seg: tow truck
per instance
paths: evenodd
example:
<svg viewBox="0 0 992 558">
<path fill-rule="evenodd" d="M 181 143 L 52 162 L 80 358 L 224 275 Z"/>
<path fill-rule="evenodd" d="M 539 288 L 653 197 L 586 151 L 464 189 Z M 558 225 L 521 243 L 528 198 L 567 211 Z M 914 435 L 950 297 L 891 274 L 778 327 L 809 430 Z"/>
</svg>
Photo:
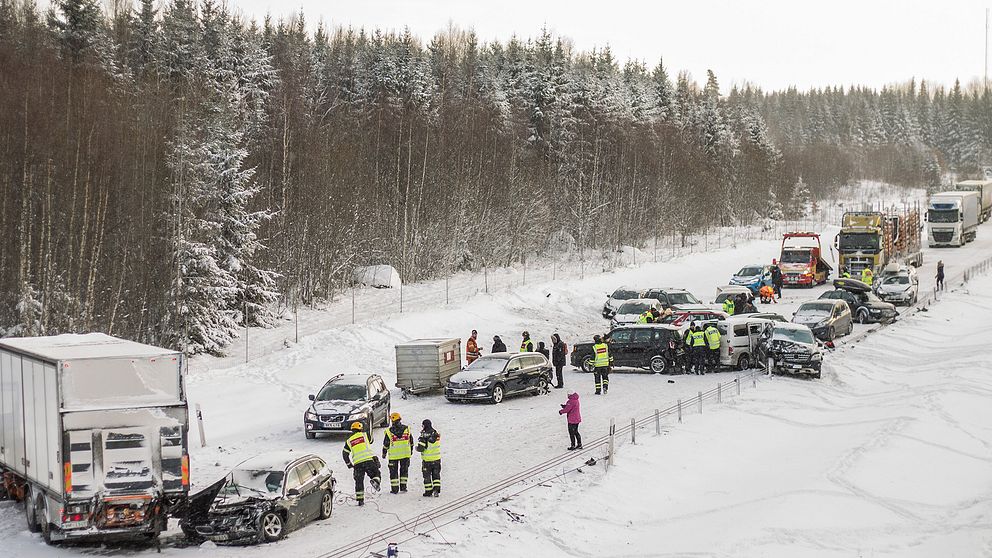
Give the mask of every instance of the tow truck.
<svg viewBox="0 0 992 558">
<path fill-rule="evenodd" d="M 826 282 L 832 268 L 822 257 L 820 235 L 813 232 L 790 232 L 783 235 L 780 257 L 778 264 L 782 272 L 784 286 L 797 287 L 812 287 Z"/>
</svg>

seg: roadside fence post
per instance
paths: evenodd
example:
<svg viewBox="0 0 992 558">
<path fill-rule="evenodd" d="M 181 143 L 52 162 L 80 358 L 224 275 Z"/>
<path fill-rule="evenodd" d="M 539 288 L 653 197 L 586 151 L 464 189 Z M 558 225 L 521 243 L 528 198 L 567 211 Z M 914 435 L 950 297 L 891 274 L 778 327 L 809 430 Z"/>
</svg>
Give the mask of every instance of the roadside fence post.
<svg viewBox="0 0 992 558">
<path fill-rule="evenodd" d="M 631 443 L 635 445 L 636 445 L 636 422 L 634 418 L 631 418 Z"/>
<path fill-rule="evenodd" d="M 203 420 L 201 407 L 199 403 L 195 404 L 196 417 L 198 425 L 199 437 L 200 437 L 201 447 L 205 447 L 206 445 L 204 430 Z"/>
<path fill-rule="evenodd" d="M 698 402 L 698 408 L 699 414 L 702 414 L 703 410 L 702 393 L 701 391 L 697 391 L 698 395 L 697 394 Z"/>
<path fill-rule="evenodd" d="M 399 290 L 399 298 L 400 306 L 399 310 L 401 314 L 403 311 L 403 286 L 402 281 Z"/>
<path fill-rule="evenodd" d="M 721 383 L 718 383 L 717 388 L 717 403 L 722 403 L 722 387 Z"/>
<path fill-rule="evenodd" d="M 449 304 L 450 300 L 449 295 L 449 277 L 445 276 L 445 289 L 446 301 L 446 305 Z"/>
<path fill-rule="evenodd" d="M 355 288 L 353 285 L 352 292 L 352 324 L 355 324 L 356 316 L 356 309 L 355 292 Z"/>
<path fill-rule="evenodd" d="M 751 374 L 752 382 L 752 387 L 755 388 L 756 388 L 756 375 L 752 370 Z"/>
<path fill-rule="evenodd" d="M 677 399 L 677 415 L 678 423 L 682 423 L 682 403 L 681 399 Z"/>
<path fill-rule="evenodd" d="M 484 271 L 485 289 L 485 293 L 487 293 L 487 295 L 489 291 L 488 278 L 488 267 L 484 267 Z"/>
<path fill-rule="evenodd" d="M 660 419 L 659 410 L 655 409 L 654 413 L 655 419 L 656 431 L 656 435 L 660 435 Z"/>
<path fill-rule="evenodd" d="M 609 433 L 608 448 L 607 471 L 614 463 L 614 448 L 615 426 L 615 420 L 611 417 L 610 422 Z"/>
<path fill-rule="evenodd" d="M 741 393 L 741 388 L 740 377 L 739 373 L 735 379 L 735 380 L 737 395 L 739 396 Z"/>
</svg>

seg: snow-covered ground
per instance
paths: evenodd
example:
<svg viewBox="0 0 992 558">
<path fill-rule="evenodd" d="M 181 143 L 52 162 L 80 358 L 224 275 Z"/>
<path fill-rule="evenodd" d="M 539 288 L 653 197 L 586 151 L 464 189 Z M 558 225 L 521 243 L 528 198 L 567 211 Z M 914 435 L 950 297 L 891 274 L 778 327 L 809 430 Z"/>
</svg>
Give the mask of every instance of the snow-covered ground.
<svg viewBox="0 0 992 558">
<path fill-rule="evenodd" d="M 992 361 L 985 350 L 992 335 L 992 280 L 986 276 L 948 294 L 934 306 L 835 354 L 821 382 L 773 378 L 720 406 L 634 446 L 620 448 L 614 468 L 588 467 L 584 473 L 549 479 L 539 487 L 400 547 L 412 556 L 469 557 L 644 556 L 883 557 L 972 557 L 992 555 Z"/>
<path fill-rule="evenodd" d="M 591 376 L 566 369 L 566 389 L 548 396 L 509 399 L 499 406 L 450 404 L 437 395 L 401 399 L 395 389 L 393 406 L 416 431 L 423 418 L 431 418 L 443 435 L 444 493 L 439 500 L 425 500 L 414 494 L 372 496 L 374 505 L 359 509 L 349 497 L 353 487 L 339 455 L 343 436 L 305 440 L 301 420 L 308 398 L 328 377 L 341 372 L 378 373 L 391 385 L 395 379 L 394 344 L 418 337 L 466 337 L 471 329 L 478 329 L 486 350 L 497 333 L 513 348 L 526 328 L 537 342 L 557 332 L 571 345 L 609 327 L 599 314 L 607 292 L 626 284 L 644 287 L 687 287 L 705 301 L 742 265 L 768 261 L 778 254 L 779 240 L 741 239 L 735 245 L 722 242 L 703 251 L 605 273 L 550 277 L 509 286 L 497 292 L 468 292 L 464 301 L 447 305 L 433 303 L 425 294 L 417 311 L 381 312 L 378 318 L 347 324 L 351 300 L 340 301 L 323 313 L 313 312 L 301 330 L 315 331 L 285 349 L 273 341 L 292 332 L 291 324 L 265 333 L 268 349 L 254 354 L 250 363 L 240 363 L 236 348 L 227 359 L 194 358 L 188 379 L 189 404 L 202 406 L 208 445 L 201 448 L 194 430 L 191 439 L 193 488 L 208 485 L 235 464 L 259 452 L 281 449 L 318 453 L 335 465 L 341 495 L 332 518 L 293 533 L 276 545 L 247 548 L 164 548 L 163 553 L 177 555 L 196 553 L 206 556 L 264 556 L 277 552 L 298 556 L 315 556 L 460 497 L 563 452 L 567 442 L 563 420 L 556 414 L 565 392 L 577 390 L 583 398 L 583 432 L 587 440 L 606 433 L 611 417 L 622 423 L 734 378 L 730 372 L 705 377 L 665 376 L 631 373 L 613 375 L 609 397 L 593 399 Z M 120 547 L 86 546 L 51 549 L 25 530 L 23 516 L 12 503 L 0 503 L 0 534 L 12 556 L 52 556 L 120 553 Z M 992 226 L 983 226 L 978 241 L 964 248 L 926 254 L 926 267 L 921 273 L 921 290 L 932 289 L 935 258 L 943 258 L 951 277 L 964 265 L 988 254 L 992 245 Z M 786 290 L 783 302 L 769 307 L 788 316 L 803 301 L 817 297 L 825 287 L 809 290 Z M 825 245 L 832 241 L 836 226 L 822 227 Z M 155 551 L 126 548 L 127 555 Z M 802 384 L 812 389 L 832 382 Z M 420 475 L 416 469 L 411 474 L 414 486 Z M 771 385 L 790 385 L 785 380 Z"/>
</svg>

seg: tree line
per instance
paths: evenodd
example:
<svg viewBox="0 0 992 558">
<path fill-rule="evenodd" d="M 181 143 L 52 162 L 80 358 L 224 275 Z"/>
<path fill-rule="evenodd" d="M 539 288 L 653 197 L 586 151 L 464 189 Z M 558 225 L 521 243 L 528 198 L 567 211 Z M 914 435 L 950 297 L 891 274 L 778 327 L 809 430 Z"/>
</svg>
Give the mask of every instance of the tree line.
<svg viewBox="0 0 992 558">
<path fill-rule="evenodd" d="M 0 334 L 24 335 L 97 330 L 196 352 L 221 353 L 241 326 L 272 324 L 280 306 L 326 300 L 349 281 L 354 266 L 388 263 L 407 281 L 444 276 L 454 271 L 509 264 L 548 250 L 549 236 L 567 234 L 583 249 L 643 243 L 652 237 L 803 213 L 809 202 L 858 177 L 937 188 L 946 172 L 975 173 L 992 148 L 992 112 L 988 94 L 978 88 L 910 82 L 877 90 L 865 87 L 765 92 L 747 84 L 723 94 L 712 71 L 702 84 L 663 65 L 617 60 L 608 47 L 585 52 L 547 31 L 532 39 L 482 42 L 470 31 L 451 27 L 424 41 L 409 32 L 309 26 L 303 15 L 259 21 L 239 17 L 215 0 L 119 1 L 105 10 L 94 0 L 58 0 L 44 13 L 30 0 L 0 0 L 0 298 Z"/>
</svg>

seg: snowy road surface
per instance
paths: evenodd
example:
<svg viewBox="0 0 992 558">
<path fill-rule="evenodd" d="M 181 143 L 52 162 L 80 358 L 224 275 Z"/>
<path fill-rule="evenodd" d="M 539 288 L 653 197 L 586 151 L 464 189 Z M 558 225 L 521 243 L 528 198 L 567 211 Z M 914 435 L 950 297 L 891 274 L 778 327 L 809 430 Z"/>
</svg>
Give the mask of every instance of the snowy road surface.
<svg viewBox="0 0 992 558">
<path fill-rule="evenodd" d="M 551 396 L 510 398 L 499 406 L 450 404 L 435 395 L 401 400 L 394 389 L 394 407 L 417 432 L 423 418 L 431 418 L 443 435 L 444 492 L 439 500 L 424 501 L 418 494 L 372 496 L 376 505 L 358 509 L 348 497 L 354 488 L 340 458 L 341 436 L 304 440 L 301 415 L 308 404 L 307 398 L 331 375 L 342 372 L 380 373 L 390 385 L 395 381 L 393 345 L 417 337 L 465 336 L 475 327 L 487 350 L 493 334 L 500 334 L 512 348 L 525 328 L 536 340 L 546 340 L 556 331 L 571 345 L 607 328 L 599 314 L 606 292 L 620 285 L 688 287 L 705 301 L 742 265 L 769 260 L 778 253 L 778 241 L 756 241 L 749 244 L 596 276 L 531 285 L 498 295 L 479 295 L 467 303 L 422 312 L 388 315 L 373 323 L 332 328 L 303 338 L 298 345 L 237 366 L 226 360 L 221 368 L 210 368 L 211 358 L 194 361 L 188 381 L 190 404 L 202 404 L 208 445 L 200 449 L 195 432 L 191 438 L 193 488 L 207 485 L 240 461 L 262 451 L 285 449 L 321 454 L 335 465 L 341 496 L 331 520 L 314 524 L 290 535 L 276 546 L 230 549 L 164 549 L 164 553 L 175 555 L 203 552 L 210 556 L 264 556 L 276 551 L 302 557 L 325 552 L 458 497 L 561 453 L 567 444 L 564 422 L 556 413 L 567 392 L 576 389 L 583 398 L 583 433 L 588 439 L 605 433 L 611 416 L 622 423 L 731 379 L 731 372 L 701 377 L 613 374 L 609 396 L 594 399 L 591 376 L 566 369 L 566 390 L 554 391 Z M 94 546 L 51 549 L 25 530 L 23 516 L 9 503 L 0 503 L 0 532 L 13 556 L 140 554 L 155 550 Z M 927 253 L 920 289 L 931 288 L 936 257 L 944 259 L 949 276 L 992 249 L 992 226 L 982 226 L 978 241 L 964 248 Z M 822 288 L 810 290 L 786 290 L 783 303 L 769 307 L 788 316 L 802 301 L 817 297 Z M 420 475 L 415 466 L 410 479 L 415 487 Z M 825 230 L 828 243 L 837 228 Z"/>
<path fill-rule="evenodd" d="M 821 382 L 774 378 L 701 416 L 692 416 L 661 438 L 648 437 L 637 446 L 620 448 L 615 467 L 606 473 L 599 467 L 558 480 L 445 527 L 437 534 L 400 546 L 412 556 L 467 557 L 481 556 L 526 557 L 714 556 L 811 557 L 975 557 L 992 555 L 992 363 L 985 349 L 992 334 L 992 278 L 984 277 L 946 296 L 941 303 L 836 354 Z"/>
</svg>

